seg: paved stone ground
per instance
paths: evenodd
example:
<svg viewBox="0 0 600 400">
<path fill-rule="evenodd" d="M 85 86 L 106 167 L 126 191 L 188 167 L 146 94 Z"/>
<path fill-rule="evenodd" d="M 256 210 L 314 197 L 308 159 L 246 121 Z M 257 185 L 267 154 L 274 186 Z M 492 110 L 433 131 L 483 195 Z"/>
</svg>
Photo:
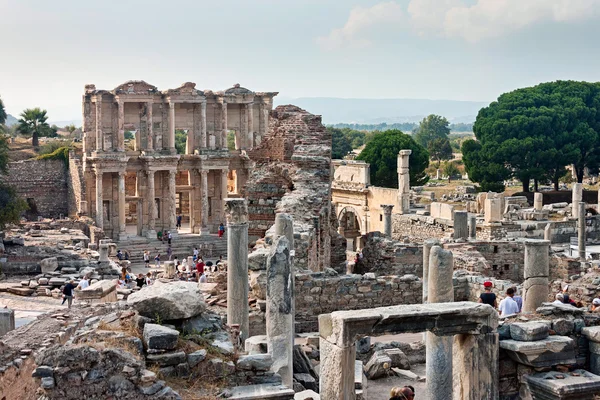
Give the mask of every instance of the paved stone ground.
<svg viewBox="0 0 600 400">
<path fill-rule="evenodd" d="M 429 394 L 427 392 L 425 382 L 417 382 L 393 376 L 395 377 L 391 377 L 368 381 L 367 394 L 367 399 L 389 399 L 390 391 L 392 387 L 409 385 L 414 387 L 416 392 L 415 400 L 430 400 Z M 425 364 L 418 364 L 411 366 L 411 371 L 418 375 L 425 376 Z"/>
<path fill-rule="evenodd" d="M 18 296 L 6 293 L 0 293 L 0 308 L 7 307 L 15 311 L 15 323 L 16 327 L 24 325 L 34 320 L 39 316 L 47 312 L 53 312 L 57 310 L 67 310 L 67 305 L 61 306 L 62 299 L 56 299 L 44 296 L 30 297 Z M 76 302 L 74 302 L 73 307 L 76 307 Z"/>
</svg>

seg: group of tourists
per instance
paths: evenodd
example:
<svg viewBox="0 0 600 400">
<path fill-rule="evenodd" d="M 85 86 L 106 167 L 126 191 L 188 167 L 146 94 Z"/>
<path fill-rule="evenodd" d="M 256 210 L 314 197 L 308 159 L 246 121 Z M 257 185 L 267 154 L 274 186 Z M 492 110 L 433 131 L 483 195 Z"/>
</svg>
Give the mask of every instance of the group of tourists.
<svg viewBox="0 0 600 400">
<path fill-rule="evenodd" d="M 90 277 L 86 274 L 79 282 L 76 286 L 75 281 L 71 279 L 67 282 L 63 288 L 63 300 L 61 304 L 62 306 L 66 301 L 69 309 L 71 308 L 74 296 L 74 290 L 82 290 L 90 286 Z"/>
</svg>

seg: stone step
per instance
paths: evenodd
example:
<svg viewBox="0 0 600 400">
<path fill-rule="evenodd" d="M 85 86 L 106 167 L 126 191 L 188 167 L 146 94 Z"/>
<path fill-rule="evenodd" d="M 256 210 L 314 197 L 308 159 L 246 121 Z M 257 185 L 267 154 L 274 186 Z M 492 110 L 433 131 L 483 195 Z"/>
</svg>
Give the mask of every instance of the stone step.
<svg viewBox="0 0 600 400">
<path fill-rule="evenodd" d="M 232 400 L 293 400 L 295 391 L 283 385 L 269 384 L 262 384 L 260 385 L 239 386 L 230 389 L 231 395 L 228 399 Z"/>
</svg>

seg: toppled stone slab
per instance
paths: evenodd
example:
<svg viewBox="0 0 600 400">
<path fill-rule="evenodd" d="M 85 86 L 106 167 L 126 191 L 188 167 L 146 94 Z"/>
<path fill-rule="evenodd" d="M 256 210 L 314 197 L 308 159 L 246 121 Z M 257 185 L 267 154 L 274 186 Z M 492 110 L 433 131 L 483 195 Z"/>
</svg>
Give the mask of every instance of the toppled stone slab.
<svg viewBox="0 0 600 400">
<path fill-rule="evenodd" d="M 255 336 L 252 336 L 246 339 L 245 344 L 245 351 L 249 354 L 258 354 L 267 353 L 268 349 L 267 348 L 267 340 L 266 335 L 259 335 Z"/>
<path fill-rule="evenodd" d="M 195 283 L 179 281 L 175 282 L 163 283 L 158 281 L 154 284 L 143 288 L 139 291 L 130 295 L 127 300 L 128 304 L 132 305 L 141 315 L 151 318 L 159 318 L 164 321 L 191 318 L 200 314 L 205 311 L 206 307 L 203 296 L 197 284 Z"/>
<path fill-rule="evenodd" d="M 524 380 L 528 389 L 531 394 L 535 394 L 534 398 L 547 399 L 593 399 L 600 391 L 600 377 L 584 370 L 577 370 L 570 372 L 559 372 L 555 371 L 536 373 L 529 375 L 524 375 Z"/>
<path fill-rule="evenodd" d="M 500 348 L 505 349 L 510 358 L 518 362 L 535 368 L 544 367 L 549 367 L 558 364 L 576 364 L 575 344 L 574 340 L 568 337 L 562 336 L 550 336 L 545 339 L 532 342 L 517 341 L 512 339 L 506 340 L 501 340 L 499 343 Z"/>
<path fill-rule="evenodd" d="M 271 367 L 273 363 L 272 358 L 270 354 L 256 354 L 252 355 L 241 356 L 238 360 L 237 363 L 237 369 L 247 370 L 262 371 L 268 371 Z"/>
<path fill-rule="evenodd" d="M 410 369 L 410 363 L 407 356 L 399 349 L 386 349 L 382 351 L 392 360 L 391 367 L 393 367 L 408 370 Z"/>
<path fill-rule="evenodd" d="M 582 315 L 586 311 L 582 308 L 578 308 L 571 305 L 565 304 L 556 304 L 548 302 L 549 303 L 542 303 L 542 305 L 536 309 L 536 313 L 543 315 L 554 315 L 558 316 L 571 315 Z"/>
<path fill-rule="evenodd" d="M 600 326 L 596 326 L 592 327 L 586 327 L 582 329 L 581 333 L 591 341 L 598 342 L 600 342 Z"/>
<path fill-rule="evenodd" d="M 542 340 L 548 337 L 549 333 L 549 329 L 547 324 L 538 322 L 528 322 L 526 323 L 516 323 L 510 324 L 510 333 L 513 340 L 522 341 L 535 341 Z"/>
<path fill-rule="evenodd" d="M 261 385 L 240 386 L 230 389 L 228 398 L 232 400 L 293 400 L 295 394 L 293 390 L 283 385 L 263 384 Z"/>
<path fill-rule="evenodd" d="M 157 364 L 162 367 L 169 366 L 177 365 L 186 362 L 187 358 L 185 352 L 181 351 L 179 352 L 175 352 L 156 354 L 149 354 L 146 358 L 148 362 Z"/>
<path fill-rule="evenodd" d="M 364 368 L 367 378 L 373 380 L 388 376 L 389 372 L 391 368 L 392 361 L 390 357 L 383 351 L 378 351 L 372 355 L 370 359 L 367 363 Z"/>
<path fill-rule="evenodd" d="M 193 368 L 205 359 L 207 355 L 207 350 L 203 349 L 196 351 L 187 355 L 187 361 L 189 365 L 190 368 Z"/>
<path fill-rule="evenodd" d="M 108 280 L 103 280 L 97 282 L 82 290 L 75 290 L 75 298 L 78 300 L 83 300 L 95 302 L 117 302 L 116 281 Z"/>
<path fill-rule="evenodd" d="M 41 260 L 40 263 L 41 273 L 44 274 L 51 272 L 55 272 L 58 267 L 58 261 L 56 257 L 51 257 Z"/>
<path fill-rule="evenodd" d="M 145 346 L 149 349 L 162 350 L 173 350 L 176 346 L 179 335 L 178 331 L 161 325 L 146 323 L 144 327 L 143 338 Z"/>
</svg>

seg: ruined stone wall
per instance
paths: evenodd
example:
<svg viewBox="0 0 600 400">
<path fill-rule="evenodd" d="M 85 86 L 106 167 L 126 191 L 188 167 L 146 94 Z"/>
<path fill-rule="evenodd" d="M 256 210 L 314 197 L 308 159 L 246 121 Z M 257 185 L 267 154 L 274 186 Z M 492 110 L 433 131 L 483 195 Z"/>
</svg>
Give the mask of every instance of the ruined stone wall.
<svg viewBox="0 0 600 400">
<path fill-rule="evenodd" d="M 39 216 L 57 218 L 61 215 L 67 216 L 69 212 L 68 179 L 68 174 L 66 164 L 61 160 L 24 160 L 26 161 L 12 162 L 8 165 L 9 171 L 7 175 L 2 177 L 3 181 L 13 186 L 19 196 L 30 204 L 30 209 L 27 213 L 32 217 Z"/>
<path fill-rule="evenodd" d="M 452 228 L 449 224 L 449 221 L 445 221 L 440 219 L 434 219 L 430 217 L 414 215 L 410 215 L 392 214 L 392 237 L 397 240 L 408 238 L 412 240 L 421 242 L 427 239 L 449 237 L 452 232 Z"/>
<path fill-rule="evenodd" d="M 365 244 L 362 250 L 363 254 L 363 259 L 355 268 L 355 273 L 360 273 L 375 272 L 380 275 L 399 275 L 412 274 L 423 277 L 423 255 L 422 246 L 414 244 L 406 244 L 386 238 L 378 232 L 371 232 L 365 236 Z"/>
<path fill-rule="evenodd" d="M 484 240 L 493 240 L 511 238 L 519 238 L 544 239 L 544 230 L 547 224 L 551 222 L 552 243 L 564 243 L 569 242 L 571 238 L 577 237 L 577 222 L 574 218 L 573 220 L 557 221 L 529 221 L 517 224 L 508 222 L 479 225 L 477 231 L 477 238 Z M 600 216 L 591 216 L 586 218 L 586 232 L 587 238 L 595 240 L 600 239 Z"/>
<path fill-rule="evenodd" d="M 77 157 L 71 152 L 69 154 L 69 161 L 67 186 L 68 190 L 68 215 L 72 217 L 76 216 L 80 208 L 81 201 L 85 201 L 86 186 L 83 174 L 83 168 L 81 159 Z M 81 212 L 87 212 L 87 206 Z"/>
</svg>

